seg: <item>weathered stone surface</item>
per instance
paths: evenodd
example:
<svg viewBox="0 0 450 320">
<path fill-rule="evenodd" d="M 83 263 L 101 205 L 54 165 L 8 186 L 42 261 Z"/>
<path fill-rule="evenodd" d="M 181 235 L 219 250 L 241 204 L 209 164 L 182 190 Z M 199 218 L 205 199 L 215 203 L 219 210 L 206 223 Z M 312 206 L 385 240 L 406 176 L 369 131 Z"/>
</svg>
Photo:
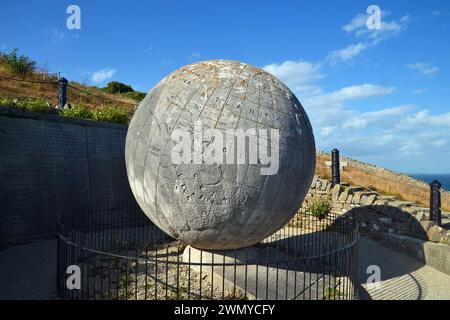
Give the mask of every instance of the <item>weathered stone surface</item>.
<svg viewBox="0 0 450 320">
<path fill-rule="evenodd" d="M 315 189 L 316 184 L 318 179 L 318 176 L 316 175 L 314 175 L 311 185 L 311 188 Z"/>
<path fill-rule="evenodd" d="M 336 184 L 332 189 L 332 200 L 337 201 L 339 197 L 341 192 L 342 192 L 342 188 L 340 184 Z"/>
<path fill-rule="evenodd" d="M 315 185 L 315 189 L 319 189 L 320 190 L 322 186 L 322 182 L 319 180 L 317 180 Z"/>
<path fill-rule="evenodd" d="M 165 78 L 152 89 L 138 107 L 130 123 L 126 139 L 125 159 L 130 186 L 137 201 L 143 210 L 154 223 L 168 234 L 197 248 L 210 249 L 232 249 L 250 246 L 278 230 L 296 213 L 312 183 L 315 165 L 315 145 L 311 125 L 303 108 L 293 93 L 275 77 L 260 69 L 237 61 L 214 60 L 196 63 L 180 68 Z M 268 165 L 248 164 L 249 152 L 257 147 L 253 145 L 238 156 L 245 159 L 246 164 L 202 164 L 187 163 L 177 164 L 172 161 L 172 152 L 176 142 L 170 137 L 176 128 L 193 134 L 197 121 L 201 121 L 201 129 L 214 128 L 222 132 L 224 137 L 226 129 L 279 129 L 280 138 L 279 149 L 279 169 L 275 175 L 262 175 L 260 169 Z M 200 140 L 203 147 L 211 145 L 214 140 L 204 137 Z M 228 163 L 233 149 L 233 144 L 224 149 Z M 267 145 L 271 145 L 271 137 L 266 135 Z M 199 152 L 205 155 L 208 149 L 204 148 Z"/>
<path fill-rule="evenodd" d="M 351 204 L 352 202 L 353 195 L 349 195 L 346 200 L 346 204 Z"/>
<path fill-rule="evenodd" d="M 446 231 L 446 233 L 444 237 L 443 237 L 441 241 L 445 244 L 450 245 L 450 231 Z"/>
<path fill-rule="evenodd" d="M 435 223 L 431 221 L 424 221 L 420 222 L 420 223 L 423 229 L 423 231 L 427 232 L 431 227 L 435 226 Z"/>
<path fill-rule="evenodd" d="M 428 216 L 427 215 L 424 211 L 421 210 L 417 212 L 415 216 L 416 220 L 420 222 L 427 220 L 428 220 Z"/>
<path fill-rule="evenodd" d="M 352 200 L 353 203 L 359 205 L 361 200 L 361 196 L 363 195 L 363 192 L 355 192 L 354 196 Z"/>
<path fill-rule="evenodd" d="M 364 204 L 365 205 L 372 205 L 375 201 L 377 196 L 375 194 L 371 194 L 373 195 L 368 196 Z"/>
<path fill-rule="evenodd" d="M 361 205 L 365 205 L 365 203 L 368 197 L 368 196 L 364 194 L 361 196 L 360 203 Z"/>
<path fill-rule="evenodd" d="M 440 242 L 445 235 L 446 234 L 446 230 L 441 227 L 434 225 L 435 226 L 431 226 L 427 231 L 427 238 L 429 241 L 436 242 Z"/>
</svg>

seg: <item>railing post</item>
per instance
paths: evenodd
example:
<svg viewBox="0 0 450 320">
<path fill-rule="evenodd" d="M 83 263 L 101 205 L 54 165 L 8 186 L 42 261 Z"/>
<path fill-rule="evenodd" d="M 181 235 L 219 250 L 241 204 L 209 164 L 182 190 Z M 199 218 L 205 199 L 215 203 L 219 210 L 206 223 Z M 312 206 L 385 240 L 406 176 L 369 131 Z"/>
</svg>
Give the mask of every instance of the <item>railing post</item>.
<svg viewBox="0 0 450 320">
<path fill-rule="evenodd" d="M 340 169 L 339 156 L 339 152 L 337 149 L 333 149 L 332 152 L 332 166 L 331 164 L 332 172 L 332 186 L 333 188 L 336 184 L 340 184 Z"/>
<path fill-rule="evenodd" d="M 441 218 L 441 193 L 440 191 L 442 184 L 435 180 L 434 181 L 430 183 L 430 213 L 429 220 L 434 222 L 438 225 L 440 226 L 442 225 Z"/>
<path fill-rule="evenodd" d="M 59 88 L 58 98 L 59 108 L 61 109 L 66 105 L 67 101 L 67 88 L 68 80 L 63 77 L 58 80 Z"/>
</svg>

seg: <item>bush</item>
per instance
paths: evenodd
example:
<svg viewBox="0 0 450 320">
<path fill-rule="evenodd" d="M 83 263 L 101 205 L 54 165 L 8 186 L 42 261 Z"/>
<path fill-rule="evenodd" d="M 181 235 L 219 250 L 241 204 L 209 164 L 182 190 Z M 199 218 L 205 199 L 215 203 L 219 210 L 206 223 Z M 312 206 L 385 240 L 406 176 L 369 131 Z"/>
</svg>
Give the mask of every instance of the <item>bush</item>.
<svg viewBox="0 0 450 320">
<path fill-rule="evenodd" d="M 75 105 L 70 108 L 66 108 L 62 110 L 61 115 L 68 117 L 86 119 L 93 119 L 93 114 L 91 110 L 86 107 L 82 105 Z"/>
<path fill-rule="evenodd" d="M 123 96 L 140 102 L 141 101 L 145 98 L 146 94 L 142 92 L 134 91 L 132 92 L 128 92 L 123 94 Z"/>
<path fill-rule="evenodd" d="M 311 215 L 319 219 L 320 220 L 326 217 L 331 211 L 332 207 L 332 203 L 330 197 L 321 197 L 313 199 L 308 202 L 308 209 Z"/>
<path fill-rule="evenodd" d="M 17 108 L 34 112 L 48 112 L 52 110 L 53 109 L 47 101 L 40 99 L 27 99 L 25 100 L 21 100 L 17 102 L 16 106 Z"/>
<path fill-rule="evenodd" d="M 11 53 L 2 55 L 2 63 L 4 63 L 8 71 L 16 75 L 22 76 L 22 77 L 35 72 L 36 66 L 36 62 L 32 60 L 28 57 L 23 55 L 19 56 L 17 55 L 18 49 L 14 49 Z"/>
<path fill-rule="evenodd" d="M 23 99 L 19 100 L 6 97 L 0 97 L 0 106 L 8 108 L 15 108 L 23 110 L 26 110 L 34 112 L 50 112 L 54 110 L 48 102 L 42 99 Z"/>
<path fill-rule="evenodd" d="M 98 121 L 102 121 L 118 123 L 127 124 L 129 119 L 129 113 L 126 109 L 119 107 L 103 107 L 102 109 L 96 110 L 93 113 L 93 119 Z"/>
<path fill-rule="evenodd" d="M 134 92 L 133 88 L 130 86 L 116 81 L 112 81 L 107 84 L 107 87 L 103 88 L 103 89 L 105 92 L 113 94 L 118 93 L 123 93 Z"/>
<path fill-rule="evenodd" d="M 14 100 L 6 97 L 0 97 L 0 106 L 3 107 L 10 108 L 15 107 L 15 103 Z"/>
</svg>

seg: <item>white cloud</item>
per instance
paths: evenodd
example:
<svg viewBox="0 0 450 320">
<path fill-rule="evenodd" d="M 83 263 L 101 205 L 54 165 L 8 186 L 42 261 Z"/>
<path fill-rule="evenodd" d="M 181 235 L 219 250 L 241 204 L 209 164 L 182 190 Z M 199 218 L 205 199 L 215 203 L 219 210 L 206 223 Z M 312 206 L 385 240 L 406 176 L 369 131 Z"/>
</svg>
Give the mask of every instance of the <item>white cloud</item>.
<svg viewBox="0 0 450 320">
<path fill-rule="evenodd" d="M 367 38 L 371 40 L 373 45 L 374 45 L 382 41 L 397 35 L 401 32 L 406 29 L 411 20 L 410 16 L 406 15 L 397 20 L 393 20 L 387 21 L 385 17 L 389 15 L 389 12 L 381 11 L 381 29 L 371 29 L 367 28 L 366 22 L 369 15 L 367 14 L 359 14 L 354 17 L 349 24 L 343 26 L 342 29 L 348 33 L 353 33 L 357 36 L 362 36 Z"/>
<path fill-rule="evenodd" d="M 419 63 L 407 64 L 406 67 L 407 69 L 421 73 L 421 74 L 426 76 L 433 77 L 439 72 L 439 68 L 435 66 L 433 66 L 427 63 L 421 62 L 417 62 Z"/>
<path fill-rule="evenodd" d="M 368 18 L 368 14 L 359 14 L 354 17 L 349 24 L 344 25 L 342 29 L 349 34 L 354 34 L 359 37 L 365 39 L 365 41 L 348 45 L 347 47 L 330 52 L 325 60 L 325 62 L 335 65 L 339 62 L 350 62 L 365 50 L 376 45 L 383 40 L 386 40 L 398 34 L 402 31 L 406 29 L 411 19 L 408 15 L 404 16 L 397 20 L 386 21 L 385 17 L 390 14 L 387 12 L 381 12 L 381 29 L 368 29 L 366 22 Z"/>
<path fill-rule="evenodd" d="M 324 75 L 321 70 L 321 66 L 319 63 L 315 63 L 303 61 L 286 61 L 280 64 L 274 63 L 263 67 L 263 69 L 279 78 L 286 83 L 291 90 L 300 97 L 310 96 L 320 94 L 322 91 L 320 87 L 317 83 L 320 79 L 324 78 Z"/>
<path fill-rule="evenodd" d="M 91 81 L 96 84 L 102 83 L 104 81 L 108 79 L 112 78 L 116 71 L 116 69 L 115 68 L 109 69 L 111 68 L 104 68 L 106 69 L 99 70 L 91 74 Z"/>
<path fill-rule="evenodd" d="M 401 120 L 397 125 L 397 129 L 410 130 L 422 130 L 427 127 L 450 127 L 450 112 L 445 113 L 438 115 L 431 115 L 429 109 L 424 109 L 420 111 Z"/>
<path fill-rule="evenodd" d="M 343 129 L 362 129 L 366 128 L 370 124 L 382 124 L 391 123 L 397 116 L 402 115 L 414 108 L 414 106 L 410 105 L 404 105 L 396 107 L 383 109 L 375 111 L 362 113 L 358 115 L 345 120 L 342 126 Z"/>
<path fill-rule="evenodd" d="M 348 33 L 350 33 L 356 30 L 360 29 L 364 27 L 367 27 L 366 23 L 368 16 L 367 14 L 359 14 L 353 18 L 349 24 L 343 26 L 342 29 Z"/>
<path fill-rule="evenodd" d="M 369 44 L 360 42 L 361 43 L 352 44 L 348 46 L 345 48 L 333 51 L 327 56 L 326 60 L 330 62 L 332 65 L 337 63 L 338 61 L 347 62 L 351 60 L 360 54 L 361 52 L 369 47 Z"/>
<path fill-rule="evenodd" d="M 364 99 L 374 97 L 386 95 L 391 93 L 397 88 L 393 87 L 387 87 L 379 85 L 371 84 L 364 84 L 360 85 L 356 85 L 345 87 L 333 92 L 315 96 L 308 99 L 308 104 L 310 108 L 326 108 L 332 106 L 341 106 L 343 102 L 354 100 Z"/>
<path fill-rule="evenodd" d="M 417 89 L 413 91 L 413 93 L 419 95 L 427 92 L 428 90 L 429 89 L 425 89 L 421 88 L 423 89 Z"/>
</svg>

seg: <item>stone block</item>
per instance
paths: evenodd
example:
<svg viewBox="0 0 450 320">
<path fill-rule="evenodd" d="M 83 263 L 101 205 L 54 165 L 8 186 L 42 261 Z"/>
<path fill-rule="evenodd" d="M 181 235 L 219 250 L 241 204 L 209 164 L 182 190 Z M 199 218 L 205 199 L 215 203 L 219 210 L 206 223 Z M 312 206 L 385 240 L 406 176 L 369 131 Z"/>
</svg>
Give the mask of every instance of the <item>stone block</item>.
<svg viewBox="0 0 450 320">
<path fill-rule="evenodd" d="M 346 204 L 351 204 L 352 203 L 353 195 L 349 195 L 346 200 Z"/>
<path fill-rule="evenodd" d="M 311 188 L 314 189 L 316 188 L 317 180 L 318 180 L 318 176 L 316 175 L 314 175 L 311 185 Z"/>
<path fill-rule="evenodd" d="M 418 211 L 415 215 L 415 219 L 420 222 L 428 220 L 428 215 L 423 211 Z"/>
<path fill-rule="evenodd" d="M 352 200 L 353 203 L 358 205 L 360 204 L 360 200 L 362 195 L 362 192 L 355 192 L 355 193 Z"/>
<path fill-rule="evenodd" d="M 441 242 L 446 234 L 446 230 L 443 228 L 436 225 L 432 225 L 427 231 L 427 240 L 434 242 Z"/>
<path fill-rule="evenodd" d="M 377 197 L 375 194 L 371 194 L 373 195 L 369 195 L 364 203 L 364 205 L 372 205 L 375 201 Z"/>
<path fill-rule="evenodd" d="M 441 242 L 445 244 L 450 245 L 450 230 L 448 231 L 446 231 L 446 233 L 442 239 Z"/>
<path fill-rule="evenodd" d="M 363 194 L 361 197 L 360 203 L 361 205 L 365 205 L 365 203 L 368 197 L 367 195 Z"/>
<path fill-rule="evenodd" d="M 339 197 L 341 192 L 342 192 L 342 188 L 340 184 L 335 185 L 332 189 L 332 199 L 333 201 L 337 201 Z"/>
<path fill-rule="evenodd" d="M 428 232 L 428 231 L 431 227 L 436 225 L 435 222 L 430 221 L 426 220 L 427 221 L 421 221 L 420 223 L 424 232 Z"/>
</svg>

